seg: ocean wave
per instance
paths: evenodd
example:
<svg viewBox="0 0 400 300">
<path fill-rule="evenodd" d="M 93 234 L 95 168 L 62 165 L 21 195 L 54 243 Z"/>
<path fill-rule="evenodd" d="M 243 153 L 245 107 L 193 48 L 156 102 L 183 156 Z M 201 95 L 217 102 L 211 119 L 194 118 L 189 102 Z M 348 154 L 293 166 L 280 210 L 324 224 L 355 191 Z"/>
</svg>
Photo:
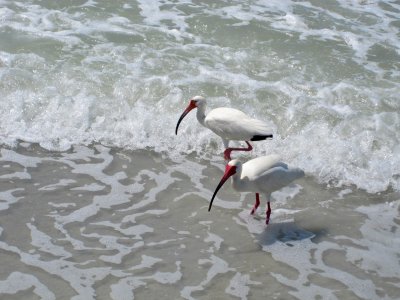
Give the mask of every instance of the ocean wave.
<svg viewBox="0 0 400 300">
<path fill-rule="evenodd" d="M 103 10 L 99 2 L 89 1 L 82 5 L 59 7 L 35 1 L 29 3 L 2 1 L 0 35 L 6 41 L 0 49 L 0 143 L 13 147 L 20 140 L 36 143 L 49 150 L 64 151 L 74 145 L 98 143 L 128 149 L 151 148 L 174 157 L 194 152 L 202 158 L 222 153 L 222 144 L 219 138 L 200 126 L 192 115 L 182 123 L 178 137 L 173 134 L 177 119 L 191 96 L 201 94 L 209 98 L 209 107 L 228 106 L 238 108 L 253 116 L 268 122 L 275 133 L 275 140 L 255 144 L 254 155 L 278 152 L 289 162 L 297 165 L 321 182 L 340 186 L 353 185 L 374 193 L 391 189 L 400 190 L 399 150 L 400 131 L 398 94 L 400 90 L 398 66 L 400 51 L 397 35 L 398 5 L 394 3 L 379 4 L 362 1 L 339 1 L 340 6 L 287 1 L 255 1 L 246 5 L 238 1 L 227 4 L 210 4 L 178 3 L 167 1 L 139 1 L 130 5 L 115 3 Z"/>
</svg>

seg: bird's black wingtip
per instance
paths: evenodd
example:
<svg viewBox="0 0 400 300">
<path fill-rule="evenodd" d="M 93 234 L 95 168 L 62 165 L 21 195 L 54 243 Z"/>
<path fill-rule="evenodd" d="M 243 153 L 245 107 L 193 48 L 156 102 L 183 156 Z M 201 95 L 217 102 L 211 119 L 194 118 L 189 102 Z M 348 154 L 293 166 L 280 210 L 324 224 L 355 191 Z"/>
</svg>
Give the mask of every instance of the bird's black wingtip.
<svg viewBox="0 0 400 300">
<path fill-rule="evenodd" d="M 251 141 L 258 141 L 262 140 L 271 139 L 273 138 L 273 134 L 268 134 L 266 135 L 254 135 L 251 139 Z"/>
</svg>

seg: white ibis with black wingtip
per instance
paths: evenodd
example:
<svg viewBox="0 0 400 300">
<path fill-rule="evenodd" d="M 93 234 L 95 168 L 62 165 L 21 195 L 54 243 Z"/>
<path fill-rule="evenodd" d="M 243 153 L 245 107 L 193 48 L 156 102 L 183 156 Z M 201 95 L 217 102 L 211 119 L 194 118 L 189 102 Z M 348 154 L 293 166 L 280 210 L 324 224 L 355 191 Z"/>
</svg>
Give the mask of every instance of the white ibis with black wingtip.
<svg viewBox="0 0 400 300">
<path fill-rule="evenodd" d="M 232 185 L 235 190 L 241 192 L 256 192 L 256 202 L 250 214 L 254 214 L 260 203 L 259 197 L 259 193 L 264 193 L 267 198 L 268 207 L 266 211 L 266 224 L 268 224 L 270 219 L 271 209 L 270 207 L 271 193 L 280 189 L 289 184 L 293 181 L 304 176 L 303 170 L 296 168 L 289 168 L 288 165 L 280 161 L 278 155 L 268 155 L 250 160 L 243 164 L 236 159 L 231 161 L 226 165 L 225 172 L 214 193 L 210 202 L 208 211 L 210 211 L 212 206 L 213 201 L 218 191 L 228 179 L 228 178 L 232 176 Z"/>
<path fill-rule="evenodd" d="M 225 160 L 232 160 L 230 155 L 232 151 L 250 151 L 253 149 L 249 141 L 257 141 L 271 139 L 273 135 L 265 122 L 252 118 L 241 111 L 236 109 L 224 107 L 213 109 L 207 115 L 205 112 L 207 103 L 205 98 L 201 96 L 196 96 L 191 99 L 190 100 L 189 104 L 178 120 L 175 132 L 177 135 L 179 126 L 184 117 L 193 109 L 197 107 L 197 118 L 200 124 L 209 129 L 222 138 L 225 147 L 224 156 Z M 248 147 L 246 148 L 229 148 L 229 140 L 241 141 L 245 141 Z"/>
</svg>

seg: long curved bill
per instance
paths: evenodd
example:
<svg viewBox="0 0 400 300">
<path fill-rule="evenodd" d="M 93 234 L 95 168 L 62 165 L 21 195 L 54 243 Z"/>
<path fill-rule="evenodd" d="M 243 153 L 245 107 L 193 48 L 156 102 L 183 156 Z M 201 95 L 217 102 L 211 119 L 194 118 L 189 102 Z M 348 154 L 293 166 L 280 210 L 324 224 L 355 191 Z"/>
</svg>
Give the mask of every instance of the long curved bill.
<svg viewBox="0 0 400 300">
<path fill-rule="evenodd" d="M 189 104 L 185 110 L 180 117 L 177 123 L 175 132 L 177 136 L 178 128 L 179 126 L 184 117 L 193 109 L 196 108 L 196 104 L 195 101 L 191 100 Z"/>
<path fill-rule="evenodd" d="M 231 166 L 228 164 L 225 169 L 225 172 L 218 185 L 214 192 L 209 205 L 208 211 L 210 211 L 215 197 L 219 190 L 223 185 L 229 178 L 231 176 L 235 174 L 236 172 L 236 166 Z"/>
</svg>

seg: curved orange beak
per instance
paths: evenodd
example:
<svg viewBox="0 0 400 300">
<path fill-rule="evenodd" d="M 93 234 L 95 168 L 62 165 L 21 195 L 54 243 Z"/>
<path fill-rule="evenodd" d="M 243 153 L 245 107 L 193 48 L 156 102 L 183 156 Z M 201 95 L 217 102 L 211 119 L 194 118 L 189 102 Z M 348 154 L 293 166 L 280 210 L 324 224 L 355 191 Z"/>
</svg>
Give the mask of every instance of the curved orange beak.
<svg viewBox="0 0 400 300">
<path fill-rule="evenodd" d="M 231 176 L 235 174 L 236 172 L 236 166 L 234 166 L 226 165 L 225 172 L 216 189 L 211 199 L 209 206 L 208 211 L 210 211 L 212 206 L 213 201 L 216 195 L 219 190 L 223 185 L 229 178 Z"/>
<path fill-rule="evenodd" d="M 196 102 L 194 100 L 190 100 L 189 104 L 185 110 L 180 117 L 177 123 L 175 132 L 177 136 L 178 128 L 179 126 L 184 117 L 193 109 L 196 108 Z"/>
</svg>

